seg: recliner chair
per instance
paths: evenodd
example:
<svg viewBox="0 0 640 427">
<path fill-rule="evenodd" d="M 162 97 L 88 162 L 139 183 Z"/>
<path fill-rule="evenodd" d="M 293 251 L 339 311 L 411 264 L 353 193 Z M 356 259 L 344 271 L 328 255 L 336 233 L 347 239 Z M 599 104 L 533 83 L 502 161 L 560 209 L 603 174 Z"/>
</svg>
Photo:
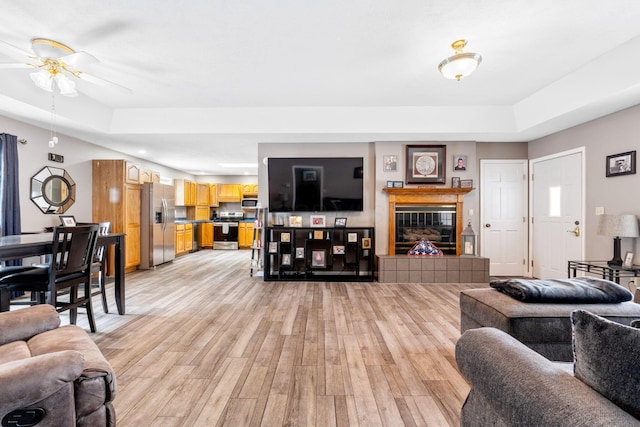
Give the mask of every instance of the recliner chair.
<svg viewBox="0 0 640 427">
<path fill-rule="evenodd" d="M 53 306 L 45 304 L 0 313 L 0 418 L 3 426 L 19 425 L 56 426 L 71 426 L 112 427 L 116 426 L 115 411 L 111 403 L 115 397 L 116 381 L 113 369 L 84 329 L 74 325 L 60 326 L 59 314 Z"/>
</svg>

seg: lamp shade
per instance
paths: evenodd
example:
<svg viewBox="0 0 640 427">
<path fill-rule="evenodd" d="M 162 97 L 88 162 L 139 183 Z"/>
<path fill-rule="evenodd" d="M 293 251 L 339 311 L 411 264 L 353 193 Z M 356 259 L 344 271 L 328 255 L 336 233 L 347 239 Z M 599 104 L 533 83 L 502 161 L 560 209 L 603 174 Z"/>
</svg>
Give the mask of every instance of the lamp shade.
<svg viewBox="0 0 640 427">
<path fill-rule="evenodd" d="M 596 232 L 600 235 L 618 237 L 638 237 L 640 234 L 638 224 L 638 220 L 636 216 L 632 214 L 623 214 L 621 215 L 603 215 L 599 216 L 598 231 Z"/>
</svg>

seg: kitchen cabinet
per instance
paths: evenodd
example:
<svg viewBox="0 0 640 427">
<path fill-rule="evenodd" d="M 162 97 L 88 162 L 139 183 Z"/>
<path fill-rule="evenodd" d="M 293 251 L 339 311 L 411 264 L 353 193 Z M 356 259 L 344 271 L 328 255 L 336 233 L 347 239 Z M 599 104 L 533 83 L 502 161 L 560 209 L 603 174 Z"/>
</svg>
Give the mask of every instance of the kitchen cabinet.
<svg viewBox="0 0 640 427">
<path fill-rule="evenodd" d="M 213 244 L 214 240 L 213 235 L 213 222 L 204 222 L 199 225 L 198 230 L 198 246 L 201 248 L 213 248 Z"/>
<path fill-rule="evenodd" d="M 218 184 L 219 189 L 218 194 L 218 202 L 240 202 L 242 198 L 242 188 L 241 184 Z"/>
<path fill-rule="evenodd" d="M 147 169 L 140 169 L 140 183 L 147 183 L 152 182 L 152 174 L 151 170 Z"/>
<path fill-rule="evenodd" d="M 258 184 L 242 184 L 242 193 L 243 197 L 253 196 L 257 197 L 258 193 Z"/>
<path fill-rule="evenodd" d="M 196 197 L 196 201 L 195 206 L 210 206 L 210 185 L 207 183 L 197 183 Z"/>
<path fill-rule="evenodd" d="M 193 250 L 193 225 L 191 224 L 185 224 L 184 237 L 184 251 L 189 252 Z"/>
<path fill-rule="evenodd" d="M 125 233 L 125 271 L 129 272 L 135 270 L 140 263 L 140 219 L 141 211 L 139 173 L 140 169 L 126 160 L 92 160 L 92 222 L 110 222 L 110 229 L 112 233 Z M 113 265 L 113 255 L 110 251 L 108 265 Z M 130 183 L 133 177 L 137 178 L 134 183 Z"/>
<path fill-rule="evenodd" d="M 179 255 L 183 254 L 185 251 L 185 224 L 176 224 L 176 239 L 175 252 L 176 256 Z"/>
<path fill-rule="evenodd" d="M 124 162 L 125 172 L 125 182 L 131 184 L 140 184 L 141 169 L 139 165 L 131 162 L 122 160 Z"/>
<path fill-rule="evenodd" d="M 184 254 L 190 252 L 193 248 L 193 228 L 192 224 L 188 223 L 189 224 L 176 224 L 176 251 L 175 249 L 176 256 Z"/>
<path fill-rule="evenodd" d="M 152 175 L 151 180 L 152 178 L 151 182 L 156 183 L 160 183 L 160 173 L 158 172 L 152 171 L 151 174 Z"/>
<path fill-rule="evenodd" d="M 252 248 L 251 247 L 253 243 L 253 234 L 254 222 L 239 222 L 238 235 L 238 244 L 239 248 L 244 249 Z"/>
<path fill-rule="evenodd" d="M 217 207 L 219 206 L 218 195 L 218 184 L 210 184 L 209 187 L 209 205 L 212 207 Z"/>
<path fill-rule="evenodd" d="M 208 206 L 197 206 L 191 210 L 187 212 L 189 219 L 202 220 L 209 220 L 211 215 L 210 214 L 210 207 Z M 192 211 L 195 213 L 194 218 L 190 218 L 188 214 Z"/>
<path fill-rule="evenodd" d="M 196 183 L 192 181 L 184 179 L 174 179 L 175 201 L 176 206 L 196 206 L 196 196 L 197 190 Z"/>
</svg>

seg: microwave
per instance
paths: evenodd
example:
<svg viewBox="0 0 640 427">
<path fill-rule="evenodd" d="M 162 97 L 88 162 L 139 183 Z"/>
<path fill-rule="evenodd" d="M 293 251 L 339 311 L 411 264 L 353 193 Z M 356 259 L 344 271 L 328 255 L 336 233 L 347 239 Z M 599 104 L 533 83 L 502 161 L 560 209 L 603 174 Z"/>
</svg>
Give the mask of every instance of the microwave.
<svg viewBox="0 0 640 427">
<path fill-rule="evenodd" d="M 243 198 L 241 201 L 241 208 L 244 209 L 255 209 L 261 206 L 257 198 Z"/>
</svg>

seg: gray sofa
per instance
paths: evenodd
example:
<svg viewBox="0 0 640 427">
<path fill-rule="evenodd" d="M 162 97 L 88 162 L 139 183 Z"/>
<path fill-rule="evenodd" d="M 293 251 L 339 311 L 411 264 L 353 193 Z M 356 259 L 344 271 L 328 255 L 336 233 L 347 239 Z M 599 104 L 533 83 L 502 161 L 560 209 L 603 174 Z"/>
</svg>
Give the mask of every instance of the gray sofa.
<svg viewBox="0 0 640 427">
<path fill-rule="evenodd" d="M 506 426 L 570 426 L 609 427 L 640 426 L 640 420 L 624 409 L 624 403 L 615 403 L 607 397 L 607 386 L 617 392 L 628 392 L 625 398 L 637 401 L 638 380 L 635 366 L 640 345 L 632 346 L 636 350 L 630 351 L 626 341 L 619 346 L 604 341 L 601 346 L 586 339 L 584 343 L 579 342 L 576 363 L 552 362 L 503 331 L 489 326 L 465 331 L 456 345 L 456 360 L 461 373 L 472 386 L 461 412 L 461 426 L 467 427 Z M 616 382 L 605 381 L 605 390 L 601 386 L 602 380 L 594 380 L 578 368 L 578 360 L 582 366 L 593 362 L 589 358 L 599 361 L 595 373 L 609 370 Z M 606 348 L 616 347 L 623 359 L 607 354 Z M 632 330 L 629 326 L 606 324 L 614 329 L 624 328 Z M 623 367 L 625 358 L 631 359 L 629 366 Z M 597 336 L 600 325 L 592 329 Z M 621 379 L 632 383 L 619 383 Z M 613 342 L 618 342 L 619 337 L 615 336 Z M 587 356 L 582 357 L 583 349 Z"/>
</svg>

